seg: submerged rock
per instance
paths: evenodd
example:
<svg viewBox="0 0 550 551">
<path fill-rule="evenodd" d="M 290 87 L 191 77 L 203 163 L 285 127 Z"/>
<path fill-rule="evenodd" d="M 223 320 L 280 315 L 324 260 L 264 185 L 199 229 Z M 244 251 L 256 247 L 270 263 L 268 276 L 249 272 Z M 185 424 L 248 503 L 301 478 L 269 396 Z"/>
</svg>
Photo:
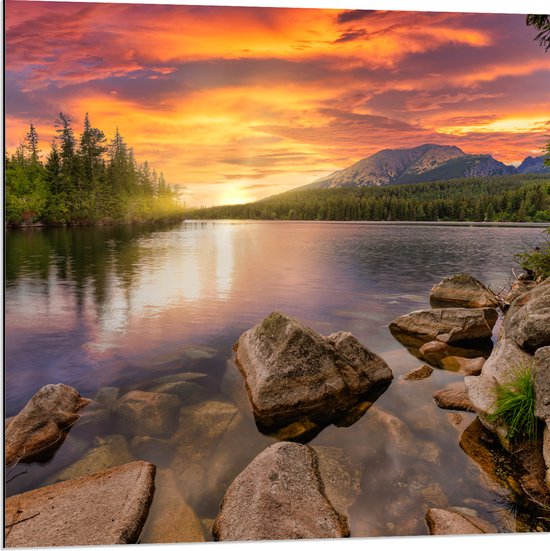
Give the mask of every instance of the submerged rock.
<svg viewBox="0 0 550 551">
<path fill-rule="evenodd" d="M 414 339 L 424 340 L 424 342 L 436 340 L 445 343 L 451 343 L 490 338 L 492 334 L 492 330 L 498 318 L 496 310 L 492 308 L 479 308 L 475 309 L 461 308 L 439 308 L 430 310 L 418 310 L 395 319 L 389 326 L 393 335 L 399 340 L 404 333 L 405 337 L 410 334 Z"/>
<path fill-rule="evenodd" d="M 477 348 L 471 348 L 452 346 L 440 341 L 430 341 L 422 345 L 419 349 L 419 354 L 420 358 L 437 367 L 445 368 L 445 362 L 447 358 L 476 359 L 489 357 L 493 347 L 491 339 L 488 339 L 483 343 L 485 346 Z"/>
<path fill-rule="evenodd" d="M 498 529 L 495 526 L 484 520 L 460 510 L 451 508 L 445 509 L 432 508 L 427 511 L 426 520 L 430 535 L 454 535 L 471 534 L 498 533 Z"/>
<path fill-rule="evenodd" d="M 338 420 L 361 401 L 373 401 L 387 388 L 393 377 L 390 369 L 382 359 L 364 347 L 349 333 L 338 333 L 325 337 L 308 328 L 296 320 L 278 312 L 274 312 L 259 324 L 242 335 L 234 347 L 236 363 L 244 377 L 256 420 L 260 428 L 267 432 L 303 419 L 325 426 Z"/>
<path fill-rule="evenodd" d="M 153 463 L 158 466 L 163 466 L 168 464 L 174 455 L 175 449 L 171 443 L 167 440 L 148 436 L 135 436 L 130 443 L 130 448 L 136 459 L 148 461 Z"/>
<path fill-rule="evenodd" d="M 486 359 L 481 357 L 470 359 L 453 356 L 449 356 L 444 358 L 441 363 L 443 368 L 447 370 L 461 373 L 465 375 L 476 376 L 480 374 L 485 363 Z"/>
<path fill-rule="evenodd" d="M 180 400 L 172 394 L 133 390 L 118 400 L 114 408 L 114 412 L 121 432 L 136 435 L 163 436 L 170 434 L 174 428 L 177 412 L 181 406 Z"/>
<path fill-rule="evenodd" d="M 474 412 L 474 407 L 469 398 L 467 389 L 465 384 L 460 381 L 449 385 L 443 389 L 436 391 L 433 395 L 433 397 L 439 407 L 443 409 L 447 409 Z"/>
<path fill-rule="evenodd" d="M 5 547 L 52 547 L 125 544 L 137 542 L 146 519 L 153 496 L 155 469 L 154 465 L 143 462 L 133 462 L 87 476 L 40 488 L 8 498 L 5 503 Z"/>
<path fill-rule="evenodd" d="M 424 379 L 428 377 L 432 374 L 433 370 L 429 365 L 423 365 L 412 369 L 404 377 L 405 380 L 420 380 Z"/>
<path fill-rule="evenodd" d="M 499 306 L 500 302 L 494 293 L 475 278 L 467 274 L 457 274 L 445 278 L 439 283 L 433 286 L 430 293 L 430 302 L 433 307 L 457 306 L 467 308 L 480 308 L 489 307 L 493 308 Z"/>
<path fill-rule="evenodd" d="M 168 470 L 158 470 L 155 480 L 155 496 L 139 542 L 143 544 L 164 543 L 201 542 L 205 540 L 200 522 L 193 510 L 182 497 L 173 474 Z"/>
<path fill-rule="evenodd" d="M 335 510 L 325 494 L 316 453 L 311 447 L 295 443 L 284 442 L 272 445 L 257 456 L 233 482 L 224 496 L 219 513 L 214 523 L 213 532 L 216 541 L 279 540 L 315 538 L 333 538 L 350 536 L 346 519 Z"/>
<path fill-rule="evenodd" d="M 505 338 L 511 339 L 520 347 L 532 353 L 539 348 L 550 345 L 550 277 L 531 290 L 519 296 L 511 305 L 504 320 L 503 331 Z"/>
<path fill-rule="evenodd" d="M 75 388 L 62 384 L 50 384 L 41 388 L 31 399 L 19 414 L 14 417 L 6 428 L 5 437 L 5 464 L 10 465 L 19 461 L 31 461 L 53 452 L 61 445 L 69 429 L 79 418 L 78 412 L 92 401 L 81 396 Z"/>
</svg>

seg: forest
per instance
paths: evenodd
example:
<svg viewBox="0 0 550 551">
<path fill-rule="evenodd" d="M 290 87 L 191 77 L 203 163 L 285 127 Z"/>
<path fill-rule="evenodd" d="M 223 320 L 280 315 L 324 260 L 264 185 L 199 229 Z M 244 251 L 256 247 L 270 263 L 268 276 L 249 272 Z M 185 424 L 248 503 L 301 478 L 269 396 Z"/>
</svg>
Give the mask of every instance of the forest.
<svg viewBox="0 0 550 551">
<path fill-rule="evenodd" d="M 429 221 L 550 222 L 550 179 L 548 175 L 518 174 L 517 175 L 480 177 L 416 184 L 393 185 L 381 187 L 340 188 L 290 191 L 247 204 L 220 206 L 193 210 L 187 213 L 187 218 L 206 219 L 239 219 L 357 221 Z"/>
<path fill-rule="evenodd" d="M 139 165 L 135 158 L 133 150 L 125 141 L 117 129 L 112 140 L 108 141 L 103 131 L 91 125 L 88 113 L 85 117 L 82 133 L 76 138 L 69 116 L 61 113 L 55 122 L 56 136 L 43 162 L 37 131 L 32 123 L 24 140 L 12 155 L 5 157 L 5 221 L 8 226 L 15 226 L 39 224 L 50 225 L 74 224 L 79 225 L 122 222 L 127 223 L 153 221 L 178 217 L 182 215 L 184 209 L 174 188 L 167 184 L 163 175 L 150 167 L 146 161 Z"/>
</svg>

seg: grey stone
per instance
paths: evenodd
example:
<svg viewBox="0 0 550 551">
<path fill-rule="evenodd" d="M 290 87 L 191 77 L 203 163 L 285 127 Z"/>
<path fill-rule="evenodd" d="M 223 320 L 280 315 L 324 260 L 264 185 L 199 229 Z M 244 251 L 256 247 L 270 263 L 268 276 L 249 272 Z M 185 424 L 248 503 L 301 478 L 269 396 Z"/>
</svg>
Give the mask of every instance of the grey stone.
<svg viewBox="0 0 550 551">
<path fill-rule="evenodd" d="M 40 389 L 25 406 L 21 412 L 14 417 L 6 428 L 5 437 L 5 461 L 7 465 L 22 461 L 32 460 L 38 456 L 54 451 L 61 444 L 69 429 L 79 418 L 78 412 L 92 401 L 89 399 L 81 397 L 77 390 L 64 384 L 49 384 Z"/>
<path fill-rule="evenodd" d="M 216 541 L 279 540 L 315 538 L 333 538 L 350 536 L 346 519 L 336 511 L 325 495 L 318 465 L 317 455 L 311 447 L 295 443 L 284 442 L 272 445 L 257 456 L 233 482 L 224 496 L 219 513 L 214 523 L 213 532 Z"/>
<path fill-rule="evenodd" d="M 372 401 L 386 389 L 393 377 L 390 369 L 382 359 L 365 348 L 350 333 L 338 333 L 325 337 L 311 330 L 296 320 L 275 311 L 258 325 L 241 335 L 234 348 L 236 363 L 244 377 L 256 420 L 261 427 L 268 430 L 287 425 L 305 418 L 314 423 L 329 424 L 336 421 L 366 396 Z"/>
<path fill-rule="evenodd" d="M 433 397 L 439 407 L 443 409 L 447 409 L 474 412 L 474 406 L 469 398 L 466 386 L 463 382 L 457 382 L 449 385 L 443 389 L 436 391 L 433 395 Z"/>
<path fill-rule="evenodd" d="M 535 395 L 535 412 L 536 416 L 544 420 L 550 420 L 550 346 L 537 349 L 534 357 L 535 361 L 533 368 L 533 376 Z"/>
<path fill-rule="evenodd" d="M 458 509 L 444 509 L 432 508 L 427 511 L 426 520 L 430 535 L 453 535 L 472 534 L 497 533 L 498 529 L 494 526 L 486 521 L 475 516 L 466 513 Z"/>
<path fill-rule="evenodd" d="M 136 435 L 165 436 L 171 433 L 175 425 L 178 410 L 181 406 L 181 401 L 175 396 L 171 394 L 133 390 L 118 400 L 114 407 L 114 411 L 121 432 Z"/>
<path fill-rule="evenodd" d="M 516 344 L 529 352 L 533 352 L 539 348 L 550 345 L 550 277 L 531 290 L 519 296 L 511 305 L 505 317 L 503 331 L 505 337 L 514 340 Z"/>
<path fill-rule="evenodd" d="M 155 469 L 154 465 L 143 462 L 133 462 L 87 476 L 40 488 L 8 498 L 5 503 L 5 546 L 10 547 L 55 547 L 136 543 L 146 519 L 153 496 Z"/>
<path fill-rule="evenodd" d="M 445 343 L 451 343 L 489 338 L 492 336 L 492 330 L 498 318 L 496 310 L 492 308 L 473 309 L 463 308 L 440 308 L 428 310 L 418 310 L 395 319 L 389 326 L 393 335 L 400 341 L 400 334 L 410 335 L 426 342 L 436 340 Z"/>
<path fill-rule="evenodd" d="M 455 306 L 469 308 L 497 307 L 500 303 L 498 299 L 494 293 L 475 278 L 467 274 L 457 274 L 445 278 L 439 283 L 433 286 L 430 293 L 430 303 L 436 307 Z"/>
</svg>

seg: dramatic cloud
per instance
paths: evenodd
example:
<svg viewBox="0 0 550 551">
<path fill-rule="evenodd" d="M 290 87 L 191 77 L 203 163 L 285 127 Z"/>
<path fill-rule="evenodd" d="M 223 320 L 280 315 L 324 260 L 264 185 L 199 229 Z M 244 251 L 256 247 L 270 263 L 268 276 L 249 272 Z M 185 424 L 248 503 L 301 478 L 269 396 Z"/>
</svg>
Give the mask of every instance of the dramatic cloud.
<svg viewBox="0 0 550 551">
<path fill-rule="evenodd" d="M 136 157 L 163 171 L 170 182 L 180 185 L 191 202 L 202 204 L 251 200 L 302 185 L 384 148 L 409 147 L 428 142 L 455 144 L 470 153 L 491 153 L 504 162 L 517 162 L 541 148 L 550 118 L 550 57 L 536 43 L 523 15 L 215 7 L 195 6 L 26 2 L 6 0 L 6 143 L 10 151 L 24 139 L 30 121 L 37 127 L 43 153 L 54 137 L 53 122 L 60 111 L 71 114 L 78 134 L 87 111 L 93 123 L 112 135 L 117 125 L 128 142 L 134 146 Z"/>
</svg>

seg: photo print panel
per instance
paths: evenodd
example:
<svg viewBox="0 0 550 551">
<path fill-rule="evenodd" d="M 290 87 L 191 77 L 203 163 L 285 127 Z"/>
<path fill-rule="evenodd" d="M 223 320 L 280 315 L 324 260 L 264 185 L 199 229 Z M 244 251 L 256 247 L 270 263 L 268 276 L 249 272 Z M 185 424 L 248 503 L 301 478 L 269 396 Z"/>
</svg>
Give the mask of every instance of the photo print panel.
<svg viewBox="0 0 550 551">
<path fill-rule="evenodd" d="M 218 6 L 6 0 L 5 7 L 5 547 L 38 547 L 484 534 L 550 531 L 550 140 L 550 26 L 549 15 L 350 9 Z"/>
</svg>

